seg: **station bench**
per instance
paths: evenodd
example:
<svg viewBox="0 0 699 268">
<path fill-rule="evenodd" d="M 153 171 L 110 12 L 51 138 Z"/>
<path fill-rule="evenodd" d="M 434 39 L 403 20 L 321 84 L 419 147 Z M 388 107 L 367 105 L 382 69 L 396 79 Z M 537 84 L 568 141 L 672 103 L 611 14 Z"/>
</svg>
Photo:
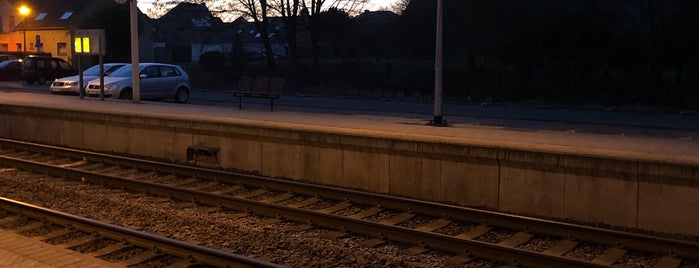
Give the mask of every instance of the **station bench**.
<svg viewBox="0 0 699 268">
<path fill-rule="evenodd" d="M 239 109 L 242 109 L 242 98 L 244 97 L 265 98 L 270 99 L 270 111 L 273 111 L 273 105 L 274 99 L 278 99 L 281 95 L 283 91 L 285 83 L 285 78 L 281 77 L 276 78 L 260 77 L 255 78 L 251 77 L 241 77 L 238 82 L 236 89 L 232 91 L 233 95 L 238 98 L 239 105 Z"/>
</svg>

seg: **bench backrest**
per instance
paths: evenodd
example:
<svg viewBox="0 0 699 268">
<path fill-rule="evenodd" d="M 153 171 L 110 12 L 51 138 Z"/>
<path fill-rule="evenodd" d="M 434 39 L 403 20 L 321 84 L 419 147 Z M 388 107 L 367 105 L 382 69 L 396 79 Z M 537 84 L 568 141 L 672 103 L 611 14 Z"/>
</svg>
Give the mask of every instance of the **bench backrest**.
<svg viewBox="0 0 699 268">
<path fill-rule="evenodd" d="M 253 79 L 252 77 L 240 77 L 238 84 L 235 90 L 238 91 L 249 91 L 252 89 Z"/>
<path fill-rule="evenodd" d="M 285 80 L 285 78 L 272 78 L 270 82 L 269 88 L 269 92 L 273 94 L 281 94 L 284 88 Z"/>
<path fill-rule="evenodd" d="M 255 79 L 252 86 L 252 91 L 257 92 L 267 92 L 267 91 L 269 84 L 269 78 L 265 77 L 257 77 L 259 78 L 255 78 Z"/>
</svg>

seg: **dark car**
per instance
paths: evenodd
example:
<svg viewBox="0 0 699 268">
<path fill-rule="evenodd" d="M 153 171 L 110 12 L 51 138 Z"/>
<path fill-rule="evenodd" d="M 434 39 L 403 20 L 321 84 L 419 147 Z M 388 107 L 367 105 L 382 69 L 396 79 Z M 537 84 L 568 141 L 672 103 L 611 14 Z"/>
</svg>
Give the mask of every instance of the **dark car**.
<svg viewBox="0 0 699 268">
<path fill-rule="evenodd" d="M 22 72 L 22 61 L 15 59 L 11 59 L 0 62 L 0 80 L 20 80 Z"/>
<path fill-rule="evenodd" d="M 9 54 L 0 54 L 0 62 L 8 60 L 18 60 L 19 58 L 17 56 Z"/>
<path fill-rule="evenodd" d="M 24 58 L 23 64 L 22 77 L 28 84 L 32 84 L 36 82 L 40 84 L 45 84 L 47 81 L 62 77 L 74 75 L 78 73 L 74 68 L 63 59 L 54 57 L 36 56 L 29 56 Z"/>
</svg>

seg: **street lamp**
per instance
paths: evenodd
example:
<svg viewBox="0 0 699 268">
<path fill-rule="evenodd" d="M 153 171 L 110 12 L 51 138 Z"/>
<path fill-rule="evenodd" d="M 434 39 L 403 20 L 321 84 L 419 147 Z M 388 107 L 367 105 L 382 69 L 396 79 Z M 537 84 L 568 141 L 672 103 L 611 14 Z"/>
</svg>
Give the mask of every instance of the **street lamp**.
<svg viewBox="0 0 699 268">
<path fill-rule="evenodd" d="M 31 9 L 24 5 L 19 8 L 19 14 L 23 17 L 23 21 L 31 12 Z M 25 54 L 26 52 L 26 26 L 25 29 L 23 31 L 23 48 Z"/>
<path fill-rule="evenodd" d="M 442 88 L 443 84 L 442 80 L 443 48 L 443 0 L 437 0 L 436 28 L 435 53 L 435 64 L 434 68 L 435 72 L 434 97 L 434 119 L 428 124 L 435 126 L 447 126 L 447 122 L 443 120 L 442 113 Z"/>
</svg>

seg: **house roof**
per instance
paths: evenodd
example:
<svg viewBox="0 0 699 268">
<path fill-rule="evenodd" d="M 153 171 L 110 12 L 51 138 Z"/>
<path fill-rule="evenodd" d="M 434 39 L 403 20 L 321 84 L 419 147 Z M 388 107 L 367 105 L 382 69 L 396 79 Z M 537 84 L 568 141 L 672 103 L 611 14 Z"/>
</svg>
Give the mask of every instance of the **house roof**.
<svg viewBox="0 0 699 268">
<path fill-rule="evenodd" d="M 355 17 L 356 22 L 361 26 L 370 26 L 372 27 L 378 25 L 390 23 L 394 21 L 399 18 L 399 15 L 393 12 L 389 11 L 366 11 L 361 14 Z"/>
<path fill-rule="evenodd" d="M 231 24 L 235 31 L 236 37 L 245 42 L 253 42 L 260 41 L 261 37 L 256 24 L 252 22 L 247 21 L 242 18 L 239 18 Z M 280 17 L 268 17 L 268 35 L 271 42 L 286 42 L 286 34 L 284 22 L 284 18 Z"/>
<path fill-rule="evenodd" d="M 82 19 L 88 16 L 87 14 L 93 14 L 102 9 L 107 5 L 118 5 L 114 2 L 105 0 L 100 1 L 90 0 L 65 0 L 61 1 L 53 0 L 7 0 L 9 4 L 17 8 L 25 4 L 32 12 L 18 24 L 16 29 L 21 30 L 30 30 L 39 29 L 43 30 L 50 29 L 69 29 L 80 28 Z"/>
<path fill-rule="evenodd" d="M 156 40 L 168 42 L 193 43 L 218 43 L 230 40 L 229 30 L 219 17 L 214 17 L 204 3 L 200 4 L 186 3 L 182 2 L 176 6 L 164 15 L 157 19 L 153 20 L 153 25 L 156 29 Z"/>
<path fill-rule="evenodd" d="M 97 7 L 97 1 L 85 0 L 55 1 L 56 0 L 7 0 L 10 4 L 18 8 L 23 5 L 28 6 L 32 12 L 15 27 L 19 30 L 40 29 L 69 29 L 77 26 L 80 20 L 81 14 L 87 14 L 94 11 Z"/>
</svg>

